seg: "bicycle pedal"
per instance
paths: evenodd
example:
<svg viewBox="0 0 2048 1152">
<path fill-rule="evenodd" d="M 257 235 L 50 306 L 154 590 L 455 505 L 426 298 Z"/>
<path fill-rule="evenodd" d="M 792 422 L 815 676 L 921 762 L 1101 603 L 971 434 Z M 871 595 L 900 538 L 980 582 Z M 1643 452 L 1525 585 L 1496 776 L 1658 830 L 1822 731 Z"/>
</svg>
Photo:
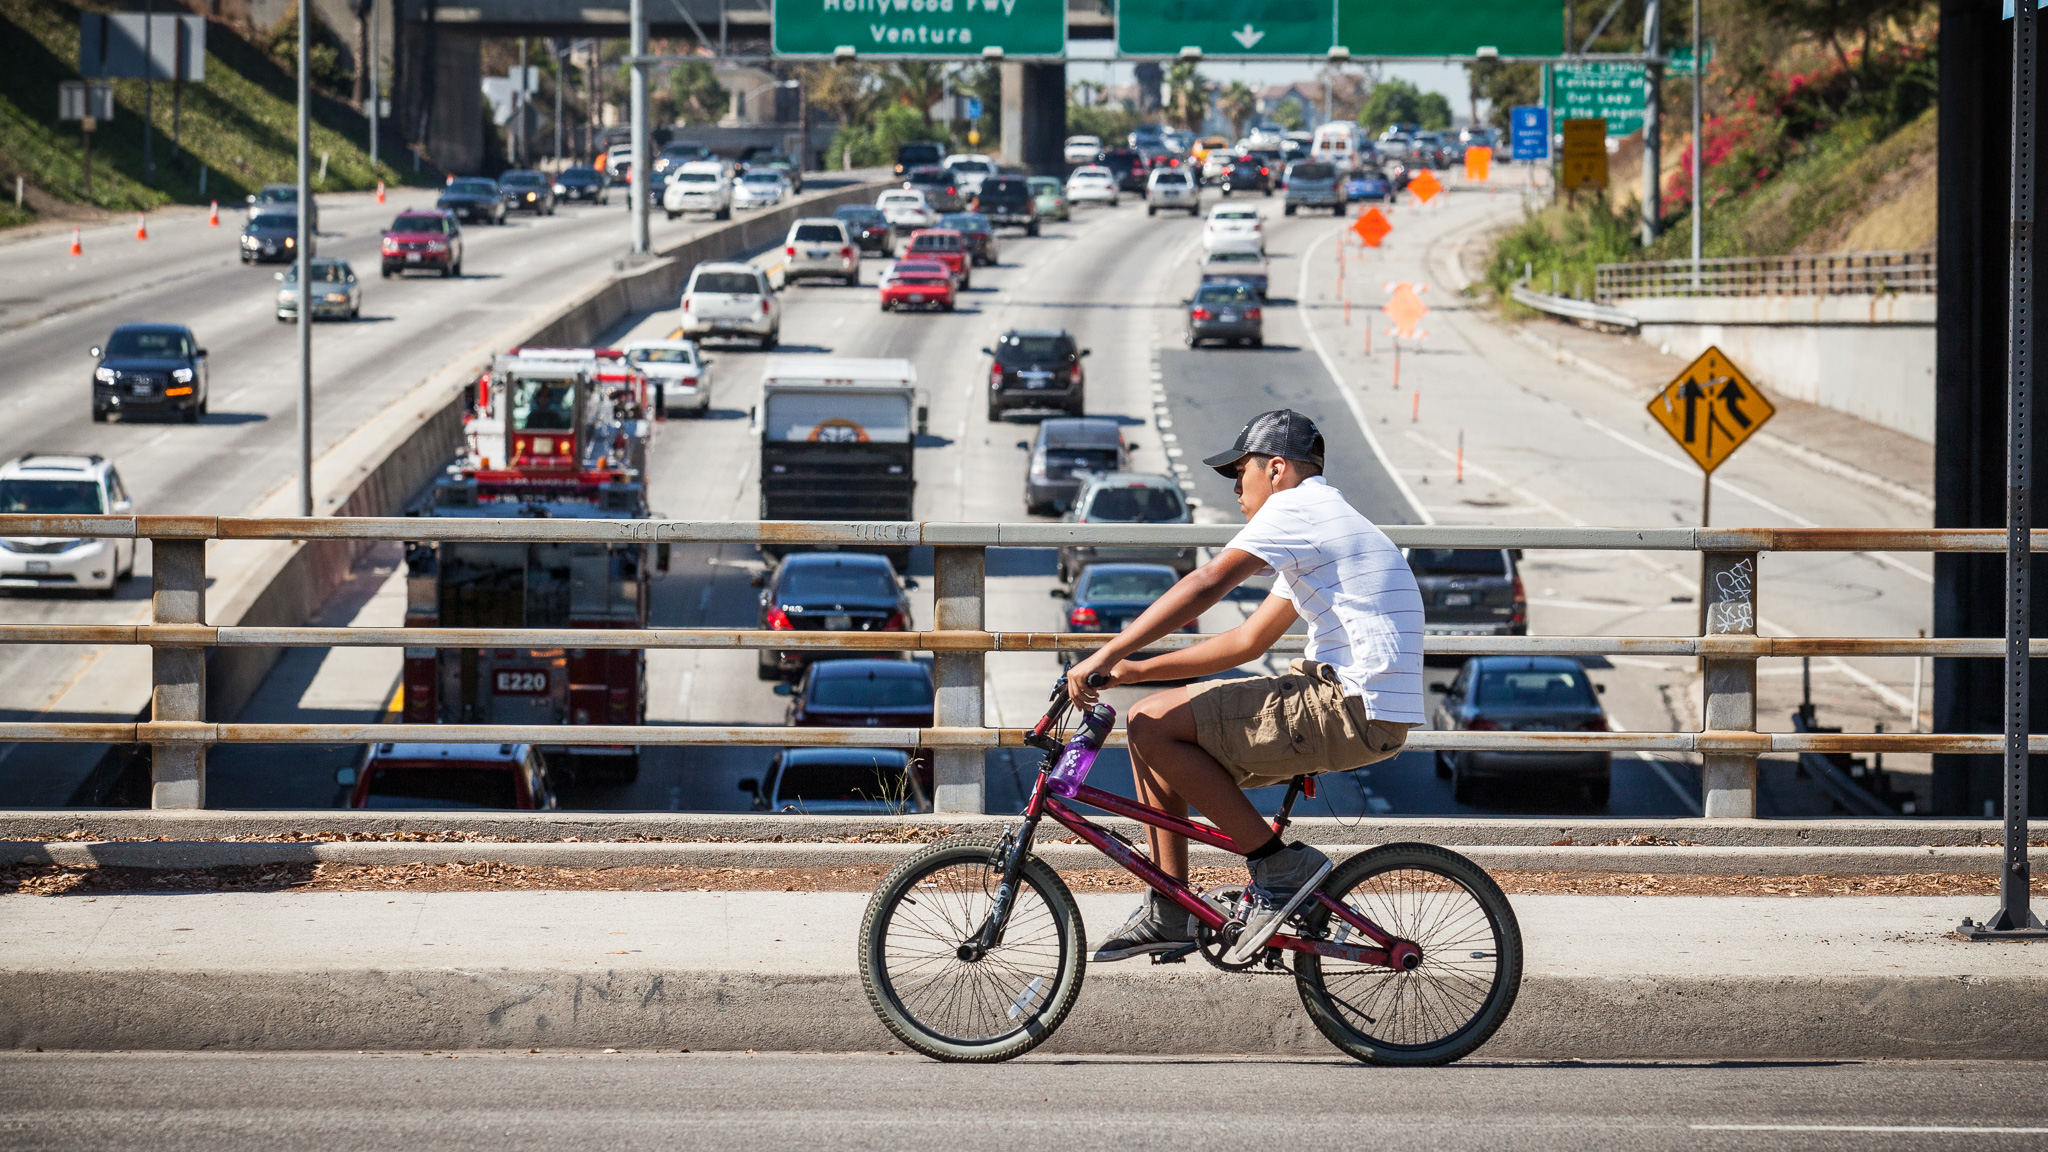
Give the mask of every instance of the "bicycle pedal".
<svg viewBox="0 0 2048 1152">
<path fill-rule="evenodd" d="M 1156 965 L 1163 964 L 1178 964 L 1185 963 L 1188 956 L 1197 950 L 1198 944 L 1191 943 L 1169 952 L 1152 954 L 1152 963 Z"/>
</svg>

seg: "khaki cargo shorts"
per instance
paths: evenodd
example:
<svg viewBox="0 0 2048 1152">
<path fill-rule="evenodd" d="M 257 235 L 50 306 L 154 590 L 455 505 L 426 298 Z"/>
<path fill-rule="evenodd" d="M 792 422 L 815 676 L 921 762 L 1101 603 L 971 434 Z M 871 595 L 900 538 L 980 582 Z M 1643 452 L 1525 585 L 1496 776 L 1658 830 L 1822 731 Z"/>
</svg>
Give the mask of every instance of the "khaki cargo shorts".
<svg viewBox="0 0 2048 1152">
<path fill-rule="evenodd" d="M 1411 725 L 1368 718 L 1361 698 L 1346 696 L 1333 666 L 1296 658 L 1285 676 L 1201 681 L 1187 687 L 1199 745 L 1220 762 L 1242 788 L 1283 785 L 1296 775 L 1351 770 L 1389 758 L 1401 751 Z"/>
</svg>

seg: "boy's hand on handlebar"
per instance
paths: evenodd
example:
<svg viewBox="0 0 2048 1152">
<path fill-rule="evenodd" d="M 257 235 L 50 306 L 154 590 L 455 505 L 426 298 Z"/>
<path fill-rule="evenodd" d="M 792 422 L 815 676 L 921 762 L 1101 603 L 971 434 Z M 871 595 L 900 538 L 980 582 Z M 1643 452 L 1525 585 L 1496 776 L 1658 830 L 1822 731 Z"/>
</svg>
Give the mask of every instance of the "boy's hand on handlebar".
<svg viewBox="0 0 2048 1152">
<path fill-rule="evenodd" d="M 1119 661 L 1106 665 L 1093 655 L 1075 665 L 1068 673 L 1066 682 L 1070 699 L 1082 707 L 1094 704 L 1102 688 L 1116 685 L 1122 682 L 1122 674 L 1130 669 L 1127 661 Z"/>
</svg>

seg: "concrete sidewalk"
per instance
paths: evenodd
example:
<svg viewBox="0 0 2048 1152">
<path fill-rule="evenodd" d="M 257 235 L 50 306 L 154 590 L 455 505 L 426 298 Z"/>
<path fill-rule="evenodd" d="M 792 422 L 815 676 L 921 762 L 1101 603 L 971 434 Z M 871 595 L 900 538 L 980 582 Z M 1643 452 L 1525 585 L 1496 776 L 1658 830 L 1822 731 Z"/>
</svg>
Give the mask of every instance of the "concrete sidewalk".
<svg viewBox="0 0 2048 1152">
<path fill-rule="evenodd" d="M 0 898 L 0 1044 L 51 1049 L 671 1048 L 852 1051 L 900 1047 L 878 1024 L 858 980 L 855 951 L 864 893 L 543 891 L 507 893 L 352 892 Z M 2048 1010 L 2048 946 L 1966 944 L 1948 934 L 1961 917 L 1990 912 L 1986 899 L 1515 896 L 1528 958 L 1519 1003 L 1486 1055 L 1555 1058 L 1904 1057 L 2036 1058 L 2048 1053 L 2036 1030 L 2011 1026 Z M 1291 979 L 1221 974 L 1196 960 L 1172 967 L 1133 962 L 1092 967 L 1079 1005 L 1048 1050 L 1105 1053 L 1327 1053 L 1302 1011 Z M 1092 941 L 1115 929 L 1133 903 L 1130 894 L 1079 895 Z"/>
</svg>

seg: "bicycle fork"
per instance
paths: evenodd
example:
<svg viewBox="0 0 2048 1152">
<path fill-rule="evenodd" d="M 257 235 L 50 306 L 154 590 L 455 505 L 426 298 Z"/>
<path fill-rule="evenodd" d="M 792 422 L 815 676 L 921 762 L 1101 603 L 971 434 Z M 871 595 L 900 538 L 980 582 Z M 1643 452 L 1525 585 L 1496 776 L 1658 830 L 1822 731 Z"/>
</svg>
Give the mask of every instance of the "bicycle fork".
<svg viewBox="0 0 2048 1152">
<path fill-rule="evenodd" d="M 960 960 L 968 962 L 978 961 L 1001 942 L 1014 906 L 1017 888 L 1025 862 L 1029 857 L 1037 826 L 1042 817 L 1038 811 L 1026 815 L 1021 826 L 1012 832 L 1007 832 L 999 851 L 1007 851 L 1003 872 L 988 915 L 977 932 L 958 947 L 957 955 Z"/>
</svg>

